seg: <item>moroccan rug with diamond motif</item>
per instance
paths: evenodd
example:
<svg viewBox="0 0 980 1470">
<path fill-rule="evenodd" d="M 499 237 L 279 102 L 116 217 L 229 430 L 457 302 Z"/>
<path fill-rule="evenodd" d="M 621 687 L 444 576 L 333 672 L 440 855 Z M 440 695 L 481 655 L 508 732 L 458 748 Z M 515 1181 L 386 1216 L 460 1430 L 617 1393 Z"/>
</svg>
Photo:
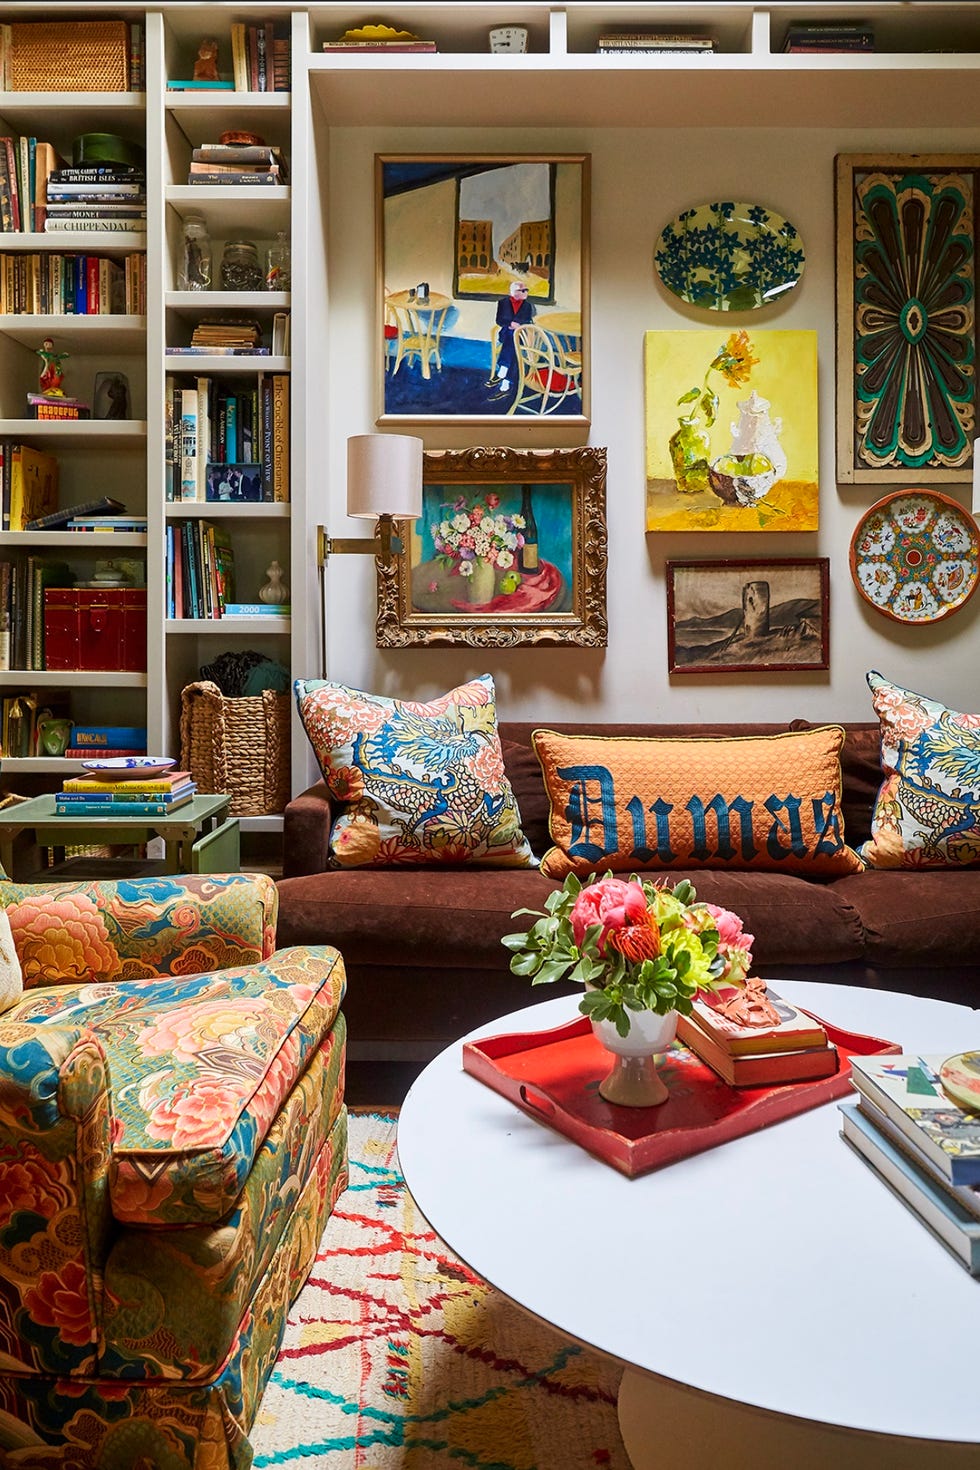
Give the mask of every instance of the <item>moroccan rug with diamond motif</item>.
<svg viewBox="0 0 980 1470">
<path fill-rule="evenodd" d="M 465 1267 L 430 1229 L 407 1192 L 397 1166 L 394 1117 L 376 1114 L 351 1115 L 351 1182 L 328 1223 L 311 1276 L 292 1309 L 283 1346 L 251 1434 L 256 1467 L 301 1467 L 305 1470 L 629 1470 L 615 1415 L 620 1368 L 568 1341 L 519 1310 Z"/>
</svg>

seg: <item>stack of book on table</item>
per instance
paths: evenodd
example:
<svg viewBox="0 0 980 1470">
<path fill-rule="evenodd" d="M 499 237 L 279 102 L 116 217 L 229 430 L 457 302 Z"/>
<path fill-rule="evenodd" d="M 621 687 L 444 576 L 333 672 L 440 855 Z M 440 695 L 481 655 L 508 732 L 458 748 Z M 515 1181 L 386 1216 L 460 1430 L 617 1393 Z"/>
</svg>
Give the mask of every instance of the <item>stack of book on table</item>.
<svg viewBox="0 0 980 1470">
<path fill-rule="evenodd" d="M 62 792 L 55 794 L 55 811 L 58 816 L 103 817 L 166 816 L 188 803 L 197 789 L 190 772 L 169 771 L 152 777 L 138 776 L 118 779 L 113 775 L 106 779 L 93 774 L 65 779 Z"/>
<path fill-rule="evenodd" d="M 744 1025 L 724 1014 L 718 1007 L 738 993 L 733 991 L 714 996 L 711 1001 L 699 998 L 694 1001 L 691 1015 L 678 1017 L 677 1038 L 731 1086 L 761 1086 L 814 1079 L 833 1075 L 838 1069 L 838 1054 L 821 1023 L 785 1000 L 767 987 L 764 995 L 779 1015 L 779 1020 L 768 1024 Z"/>
<path fill-rule="evenodd" d="M 857 1100 L 839 1104 L 843 1120 L 842 1136 L 973 1275 L 980 1275 L 980 1113 L 961 1106 L 943 1087 L 943 1074 L 955 1069 L 956 1060 L 934 1055 L 905 1054 L 875 1057 L 851 1057 L 852 1080 L 858 1091 Z M 980 1073 L 980 1056 L 973 1052 L 976 1070 Z"/>
</svg>

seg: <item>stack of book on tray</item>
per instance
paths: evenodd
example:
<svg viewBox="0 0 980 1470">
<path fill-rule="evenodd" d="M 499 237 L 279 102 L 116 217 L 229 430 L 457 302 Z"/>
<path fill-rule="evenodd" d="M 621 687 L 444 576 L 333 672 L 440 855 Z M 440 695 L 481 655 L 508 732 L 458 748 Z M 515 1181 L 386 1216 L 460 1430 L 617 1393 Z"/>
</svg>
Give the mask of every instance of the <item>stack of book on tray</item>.
<svg viewBox="0 0 980 1470">
<path fill-rule="evenodd" d="M 785 53 L 844 52 L 873 52 L 875 48 L 874 33 L 872 27 L 860 22 L 833 21 L 797 23 L 789 26 L 783 48 Z"/>
<path fill-rule="evenodd" d="M 64 781 L 62 792 L 55 794 L 55 811 L 58 816 L 103 817 L 166 816 L 188 803 L 197 789 L 190 772 L 169 771 L 149 777 L 137 775 L 127 779 L 124 771 L 99 774 L 93 772 L 77 778 L 69 778 Z"/>
<path fill-rule="evenodd" d="M 942 1078 L 958 1060 L 935 1055 L 905 1055 L 851 1057 L 852 1080 L 859 1093 L 857 1100 L 839 1104 L 843 1119 L 842 1136 L 969 1270 L 972 1275 L 980 1275 L 980 1112 L 966 1109 L 944 1090 Z"/>
<path fill-rule="evenodd" d="M 677 1038 L 732 1086 L 760 1086 L 814 1079 L 833 1075 L 838 1069 L 838 1053 L 820 1022 L 786 1001 L 767 987 L 765 995 L 778 1014 L 778 1021 L 769 1024 L 743 1025 L 725 1015 L 718 1007 L 738 991 L 714 998 L 714 1003 L 699 998 L 694 1001 L 691 1015 L 678 1017 Z"/>
<path fill-rule="evenodd" d="M 225 185 L 230 184 L 283 184 L 288 182 L 288 167 L 281 149 L 276 145 L 206 143 L 192 150 L 188 179 L 189 184 Z"/>
<path fill-rule="evenodd" d="M 716 47 L 716 40 L 711 35 L 667 32 L 620 32 L 601 35 L 597 45 L 597 54 L 681 54 L 685 56 L 711 55 Z"/>
</svg>

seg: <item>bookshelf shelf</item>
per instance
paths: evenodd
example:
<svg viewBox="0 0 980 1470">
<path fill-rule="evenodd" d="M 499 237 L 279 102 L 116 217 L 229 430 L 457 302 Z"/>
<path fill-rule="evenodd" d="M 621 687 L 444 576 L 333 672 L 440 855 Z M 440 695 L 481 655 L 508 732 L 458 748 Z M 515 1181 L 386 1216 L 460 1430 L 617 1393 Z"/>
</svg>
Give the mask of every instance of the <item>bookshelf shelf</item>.
<svg viewBox="0 0 980 1470">
<path fill-rule="evenodd" d="M 114 315 L 38 315 L 23 313 L 0 313 L 0 334 L 28 347 L 36 348 L 45 336 L 55 337 L 59 346 L 74 350 L 98 351 L 100 355 L 119 350 L 131 352 L 142 348 L 146 331 L 146 320 L 144 316 Z"/>
<path fill-rule="evenodd" d="M 55 453 L 62 449 L 85 447 L 144 448 L 147 435 L 147 424 L 145 420 L 36 420 L 28 418 L 0 418 L 0 437 L 27 438 Z"/>
<path fill-rule="evenodd" d="M 147 534 L 138 532 L 85 532 L 61 531 L 0 531 L 0 546 L 17 549 L 34 547 L 42 550 L 57 547 L 79 552 L 95 550 L 103 552 L 137 548 L 145 549 L 147 545 Z"/>
</svg>

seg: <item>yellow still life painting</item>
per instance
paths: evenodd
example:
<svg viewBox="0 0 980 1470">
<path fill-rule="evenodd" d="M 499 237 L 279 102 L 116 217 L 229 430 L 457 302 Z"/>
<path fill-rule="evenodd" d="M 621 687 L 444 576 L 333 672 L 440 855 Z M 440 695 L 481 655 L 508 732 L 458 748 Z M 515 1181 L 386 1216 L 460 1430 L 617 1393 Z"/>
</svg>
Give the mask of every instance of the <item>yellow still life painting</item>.
<svg viewBox="0 0 980 1470">
<path fill-rule="evenodd" d="M 646 530 L 653 531 L 815 531 L 818 527 L 818 445 L 816 332 L 803 330 L 652 330 L 645 334 L 646 488 Z"/>
</svg>

